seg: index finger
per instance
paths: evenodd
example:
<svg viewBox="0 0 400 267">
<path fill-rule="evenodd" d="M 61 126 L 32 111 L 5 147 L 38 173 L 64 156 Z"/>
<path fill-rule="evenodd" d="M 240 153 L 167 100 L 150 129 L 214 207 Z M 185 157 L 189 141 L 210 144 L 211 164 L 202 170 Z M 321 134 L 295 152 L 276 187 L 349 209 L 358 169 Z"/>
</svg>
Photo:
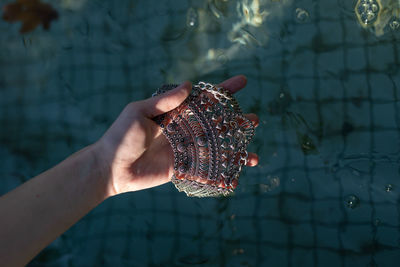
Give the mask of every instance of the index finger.
<svg viewBox="0 0 400 267">
<path fill-rule="evenodd" d="M 228 79 L 217 85 L 218 87 L 222 87 L 229 91 L 231 94 L 235 93 L 245 87 L 247 82 L 247 78 L 243 75 L 238 75 Z"/>
</svg>

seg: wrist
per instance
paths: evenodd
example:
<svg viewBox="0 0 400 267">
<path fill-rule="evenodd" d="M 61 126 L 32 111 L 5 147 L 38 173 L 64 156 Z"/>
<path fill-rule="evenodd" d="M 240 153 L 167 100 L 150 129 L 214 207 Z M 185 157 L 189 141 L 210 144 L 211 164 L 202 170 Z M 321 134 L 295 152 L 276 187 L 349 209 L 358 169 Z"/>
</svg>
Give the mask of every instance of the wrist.
<svg viewBox="0 0 400 267">
<path fill-rule="evenodd" d="M 112 167 L 111 169 L 113 158 L 109 154 L 104 146 L 103 142 L 100 140 L 95 143 L 89 146 L 90 151 L 94 166 L 93 169 L 94 174 L 97 178 L 98 184 L 102 191 L 104 195 L 103 200 L 104 200 L 117 194 L 112 182 Z"/>
</svg>

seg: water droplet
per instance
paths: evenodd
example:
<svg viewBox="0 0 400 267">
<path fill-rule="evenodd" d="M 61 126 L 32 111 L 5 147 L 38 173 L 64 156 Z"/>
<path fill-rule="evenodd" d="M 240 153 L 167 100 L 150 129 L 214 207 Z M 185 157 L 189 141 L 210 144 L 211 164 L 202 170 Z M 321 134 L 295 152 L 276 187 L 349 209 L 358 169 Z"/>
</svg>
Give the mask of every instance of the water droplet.
<svg viewBox="0 0 400 267">
<path fill-rule="evenodd" d="M 284 93 L 280 93 L 279 97 L 282 98 L 286 95 Z"/>
<path fill-rule="evenodd" d="M 389 25 L 392 30 L 397 30 L 399 27 L 400 26 L 400 22 L 396 20 L 392 20 L 394 21 L 391 21 Z"/>
<path fill-rule="evenodd" d="M 364 3 L 365 4 L 360 5 L 359 10 L 361 12 L 366 12 L 368 9 L 368 5 Z"/>
<path fill-rule="evenodd" d="M 345 200 L 347 207 L 352 208 L 350 209 L 354 209 L 356 208 L 360 205 L 360 201 L 358 197 L 355 195 L 350 195 L 346 197 Z"/>
<path fill-rule="evenodd" d="M 385 187 L 385 191 L 387 192 L 391 192 L 393 189 L 393 185 L 391 184 L 387 184 Z"/>
<path fill-rule="evenodd" d="M 363 23 L 365 25 L 369 25 L 373 24 L 376 20 L 379 12 L 379 6 L 376 0 L 358 0 L 355 10 L 358 16 L 359 21 Z"/>
<path fill-rule="evenodd" d="M 192 28 L 197 27 L 198 23 L 198 16 L 197 11 L 193 8 L 189 8 L 187 12 L 187 27 Z"/>
<path fill-rule="evenodd" d="M 299 23 L 304 23 L 308 21 L 309 17 L 309 13 L 305 10 L 301 8 L 296 8 L 296 18 Z"/>
<path fill-rule="evenodd" d="M 228 59 L 224 52 L 220 52 L 216 59 L 217 61 L 218 62 L 223 65 L 227 63 L 228 61 Z"/>
</svg>

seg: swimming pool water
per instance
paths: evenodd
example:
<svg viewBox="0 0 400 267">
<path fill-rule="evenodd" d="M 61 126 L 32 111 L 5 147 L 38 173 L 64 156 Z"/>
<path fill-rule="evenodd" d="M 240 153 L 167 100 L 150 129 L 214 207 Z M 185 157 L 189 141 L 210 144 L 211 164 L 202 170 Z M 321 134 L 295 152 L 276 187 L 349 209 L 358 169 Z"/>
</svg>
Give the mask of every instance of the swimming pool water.
<svg viewBox="0 0 400 267">
<path fill-rule="evenodd" d="M 384 29 L 384 35 L 379 35 L 374 29 L 361 27 L 355 13 L 356 1 L 260 1 L 258 9 L 255 1 L 113 1 L 84 0 L 80 1 L 57 1 L 53 3 L 61 16 L 51 24 L 50 32 L 39 29 L 25 35 L 18 34 L 19 26 L 1 21 L 0 64 L 0 192 L 4 193 L 57 163 L 75 151 L 96 141 L 110 125 L 127 103 L 148 97 L 163 83 L 202 80 L 216 83 L 236 74 L 248 76 L 248 86 L 236 95 L 244 111 L 257 113 L 261 121 L 249 150 L 259 153 L 260 164 L 243 172 L 235 195 L 228 198 L 206 199 L 189 198 L 169 184 L 152 189 L 118 196 L 104 202 L 42 252 L 30 265 L 35 266 L 184 266 L 193 265 L 216 266 L 395 266 L 400 259 L 399 157 L 400 143 L 400 119 L 399 32 L 392 20 Z M 396 1 L 379 1 L 396 11 Z"/>
</svg>

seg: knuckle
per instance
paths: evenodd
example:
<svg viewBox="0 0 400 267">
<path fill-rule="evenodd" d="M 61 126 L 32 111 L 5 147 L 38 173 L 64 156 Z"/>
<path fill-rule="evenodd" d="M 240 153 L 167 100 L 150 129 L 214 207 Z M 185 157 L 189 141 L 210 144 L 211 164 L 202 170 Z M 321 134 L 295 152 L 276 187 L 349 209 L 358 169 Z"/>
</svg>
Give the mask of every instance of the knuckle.
<svg viewBox="0 0 400 267">
<path fill-rule="evenodd" d="M 125 108 L 126 110 L 130 112 L 134 112 L 138 110 L 140 107 L 140 103 L 136 102 L 131 102 L 127 104 Z"/>
</svg>

